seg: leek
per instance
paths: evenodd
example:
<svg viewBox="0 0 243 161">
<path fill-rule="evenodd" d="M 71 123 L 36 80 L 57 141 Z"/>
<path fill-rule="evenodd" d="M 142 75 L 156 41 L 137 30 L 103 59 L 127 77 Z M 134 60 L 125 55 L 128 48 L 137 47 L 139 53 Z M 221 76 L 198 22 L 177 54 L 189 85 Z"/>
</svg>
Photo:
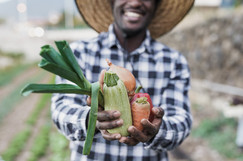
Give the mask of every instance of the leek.
<svg viewBox="0 0 243 161">
<path fill-rule="evenodd" d="M 83 152 L 84 155 L 88 155 L 90 152 L 92 144 L 95 131 L 95 128 L 92 127 L 96 127 L 96 123 L 98 110 L 98 94 L 100 87 L 99 82 L 97 82 L 92 84 L 92 90 L 91 105 L 91 109 L 89 115 L 88 128 L 87 133 L 87 137 L 85 141 Z"/>
<path fill-rule="evenodd" d="M 98 104 L 102 106 L 104 105 L 104 101 L 103 94 L 99 86 L 99 82 L 91 84 L 84 76 L 82 71 L 76 59 L 73 54 L 71 49 L 66 41 L 56 41 L 55 43 L 60 53 L 60 54 L 52 47 L 48 45 L 42 46 L 40 54 L 43 58 L 38 66 L 43 69 L 54 74 L 55 74 L 72 82 L 77 85 L 65 84 L 27 84 L 21 91 L 21 95 L 26 96 L 32 93 L 67 93 L 82 94 L 91 96 L 91 108 L 89 117 L 88 132 L 87 136 L 85 141 L 83 154 L 88 155 L 92 146 L 93 138 L 96 126 L 97 115 L 98 109 Z"/>
</svg>

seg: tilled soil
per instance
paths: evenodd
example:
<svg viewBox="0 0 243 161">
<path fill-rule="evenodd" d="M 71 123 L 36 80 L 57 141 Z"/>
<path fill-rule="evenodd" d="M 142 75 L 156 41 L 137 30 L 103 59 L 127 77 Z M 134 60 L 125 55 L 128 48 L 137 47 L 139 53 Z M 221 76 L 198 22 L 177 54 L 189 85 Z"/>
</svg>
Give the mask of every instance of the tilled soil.
<svg viewBox="0 0 243 161">
<path fill-rule="evenodd" d="M 11 141 L 18 132 L 25 128 L 26 125 L 25 122 L 28 117 L 32 112 L 37 103 L 41 96 L 42 95 L 36 94 L 32 94 L 27 97 L 26 97 L 16 105 L 10 113 L 1 121 L 0 128 L 0 154 L 6 149 Z M 34 70 L 29 73 L 28 71 L 26 75 L 24 74 L 23 73 L 21 80 L 15 81 L 9 85 L 5 87 L 3 87 L 7 89 L 9 87 L 13 88 L 17 86 L 19 83 L 19 81 L 23 81 L 24 79 L 28 79 L 31 75 L 32 72 L 38 72 L 35 68 Z M 40 83 L 47 83 L 50 79 L 50 77 L 46 77 L 42 80 L 40 80 Z"/>
<path fill-rule="evenodd" d="M 40 114 L 39 118 L 38 118 L 37 122 L 32 130 L 31 135 L 27 142 L 26 141 L 25 147 L 21 153 L 19 154 L 15 160 L 16 161 L 23 161 L 28 160 L 31 154 L 31 148 L 32 148 L 35 137 L 38 135 L 41 128 L 46 122 L 48 113 L 50 112 L 50 105 L 48 104 Z"/>
<path fill-rule="evenodd" d="M 185 141 L 176 149 L 170 152 L 169 151 L 170 161 L 238 161 L 233 159 L 228 159 L 224 157 L 215 150 L 211 148 L 209 144 L 206 140 L 198 138 L 194 138 L 190 134 L 189 137 L 185 139 Z M 204 89 L 199 86 L 198 85 L 200 83 L 192 83 L 192 89 L 191 89 L 189 94 L 192 106 L 193 105 L 197 105 L 203 108 L 201 109 L 190 108 L 193 116 L 193 127 L 191 128 L 197 128 L 202 121 L 206 119 L 212 119 L 218 117 L 218 116 L 220 112 L 214 106 L 214 100 L 215 98 L 224 100 L 228 97 L 226 96 L 222 96 L 218 97 L 218 93 L 215 93 Z M 192 80 L 192 82 L 194 82 L 194 80 Z M 193 85 L 195 84 L 198 86 Z"/>
<path fill-rule="evenodd" d="M 0 87 L 0 101 L 5 98 L 5 96 L 9 95 L 10 93 L 25 81 L 26 81 L 26 78 L 31 78 L 34 74 L 35 76 L 36 72 L 40 69 L 37 69 L 37 67 L 32 67 L 34 68 L 30 68 L 26 71 L 17 77 L 16 77 L 12 80 L 13 81 L 9 83 L 9 85 L 4 86 Z"/>
</svg>

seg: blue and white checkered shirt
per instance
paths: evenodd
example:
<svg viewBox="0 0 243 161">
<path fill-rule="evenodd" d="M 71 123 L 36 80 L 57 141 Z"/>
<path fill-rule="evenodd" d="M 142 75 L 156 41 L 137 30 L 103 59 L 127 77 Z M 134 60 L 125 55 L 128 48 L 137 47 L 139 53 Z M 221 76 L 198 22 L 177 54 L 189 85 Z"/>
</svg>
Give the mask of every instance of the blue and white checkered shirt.
<svg viewBox="0 0 243 161">
<path fill-rule="evenodd" d="M 86 156 L 82 155 L 82 151 L 87 132 L 86 125 L 86 119 L 90 109 L 86 104 L 86 100 L 87 96 L 74 94 L 54 94 L 52 98 L 52 118 L 60 132 L 66 136 L 70 140 L 71 156 L 71 161 L 150 161 L 168 161 L 167 151 L 176 147 L 189 135 L 192 123 L 192 117 L 190 113 L 190 107 L 188 95 L 190 76 L 188 64 L 184 56 L 162 44 L 157 42 L 150 37 L 149 31 L 147 31 L 145 39 L 139 48 L 130 53 L 125 52 L 119 43 L 113 31 L 113 25 L 111 25 L 108 32 L 102 33 L 96 38 L 89 41 L 78 41 L 71 44 L 71 47 L 86 78 L 91 82 L 96 82 L 102 69 L 107 69 L 108 66 L 105 60 L 108 58 L 114 64 L 125 67 L 133 73 L 137 81 L 137 85 L 142 85 L 144 92 L 149 93 L 154 107 L 159 107 L 163 108 L 165 112 L 159 132 L 153 139 L 146 143 L 140 143 L 135 146 L 129 146 L 118 141 L 108 141 L 103 138 L 100 133 L 96 134 L 93 143 L 90 155 Z M 56 83 L 71 83 L 57 76 Z"/>
</svg>

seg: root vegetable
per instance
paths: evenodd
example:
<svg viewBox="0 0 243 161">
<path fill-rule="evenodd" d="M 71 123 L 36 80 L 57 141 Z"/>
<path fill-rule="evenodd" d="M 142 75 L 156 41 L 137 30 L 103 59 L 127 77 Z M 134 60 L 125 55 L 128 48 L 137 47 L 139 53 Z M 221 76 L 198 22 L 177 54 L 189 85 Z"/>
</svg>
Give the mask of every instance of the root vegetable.
<svg viewBox="0 0 243 161">
<path fill-rule="evenodd" d="M 107 63 L 108 64 L 110 68 L 109 70 L 115 72 L 118 76 L 123 82 L 126 87 L 128 94 L 129 98 L 131 98 L 134 94 L 134 93 L 136 86 L 136 80 L 132 73 L 127 69 L 113 64 L 112 63 L 110 60 L 106 59 Z"/>
<path fill-rule="evenodd" d="M 149 119 L 150 113 L 150 103 L 148 102 L 146 97 L 139 97 L 141 98 L 137 98 L 132 104 L 132 108 L 131 106 L 132 112 L 133 126 L 134 126 L 141 131 L 143 130 L 143 125 L 142 127 L 141 120 L 144 119 Z"/>
</svg>

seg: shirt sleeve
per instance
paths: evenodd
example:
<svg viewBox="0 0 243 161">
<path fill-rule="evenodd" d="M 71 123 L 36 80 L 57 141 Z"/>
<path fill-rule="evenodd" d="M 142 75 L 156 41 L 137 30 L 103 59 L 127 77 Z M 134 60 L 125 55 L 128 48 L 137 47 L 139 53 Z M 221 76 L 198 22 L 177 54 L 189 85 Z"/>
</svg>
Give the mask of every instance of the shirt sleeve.
<svg viewBox="0 0 243 161">
<path fill-rule="evenodd" d="M 178 58 L 174 63 L 173 68 L 170 75 L 170 79 L 166 88 L 163 93 L 161 97 L 162 102 L 160 107 L 163 108 L 165 113 L 159 131 L 155 137 L 151 140 L 145 144 L 145 148 L 152 149 L 158 151 L 165 151 L 170 150 L 181 144 L 185 138 L 189 135 L 191 129 L 192 123 L 192 117 L 190 111 L 190 105 L 188 95 L 189 86 L 190 82 L 190 72 L 185 58 L 180 54 Z"/>
<path fill-rule="evenodd" d="M 70 140 L 74 141 L 78 140 L 81 141 L 85 140 L 87 131 L 86 128 L 86 119 L 89 113 L 90 109 L 90 107 L 86 105 L 86 96 L 82 95 L 72 94 L 53 94 L 52 101 L 51 109 L 52 119 L 59 131 L 64 135 Z M 56 81 L 57 84 L 61 83 L 65 83 L 65 84 L 69 83 L 68 81 L 63 79 L 57 76 Z"/>
<path fill-rule="evenodd" d="M 53 94 L 52 101 L 51 109 L 52 119 L 59 131 L 70 140 L 74 141 L 78 140 L 81 141 L 85 140 L 87 134 L 86 123 L 90 109 L 90 107 L 86 105 L 86 101 L 87 97 L 86 95 L 72 94 L 60 94 L 56 93 L 58 94 Z M 80 66 L 85 76 L 85 47 L 84 43 L 80 41 L 81 42 L 74 42 L 70 44 L 70 46 Z M 73 84 L 73 83 L 69 81 L 58 76 L 56 78 L 56 84 Z"/>
</svg>

